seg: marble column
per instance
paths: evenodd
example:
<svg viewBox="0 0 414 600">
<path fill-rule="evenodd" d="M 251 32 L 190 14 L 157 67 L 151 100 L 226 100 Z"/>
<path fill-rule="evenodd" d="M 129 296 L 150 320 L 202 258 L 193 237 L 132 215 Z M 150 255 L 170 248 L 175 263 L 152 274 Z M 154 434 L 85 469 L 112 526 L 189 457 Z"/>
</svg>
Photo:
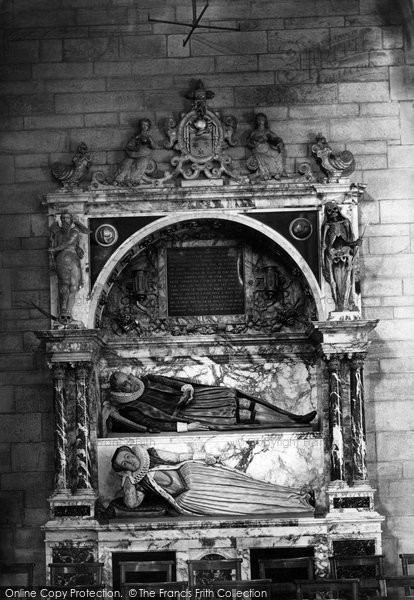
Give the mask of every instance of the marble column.
<svg viewBox="0 0 414 600">
<path fill-rule="evenodd" d="M 51 368 L 54 382 L 54 421 L 55 425 L 54 444 L 55 472 L 54 495 L 65 494 L 70 494 L 67 484 L 67 457 L 66 453 L 67 445 L 67 438 L 66 429 L 67 423 L 65 415 L 65 395 L 64 391 L 65 375 L 65 365 L 61 364 L 53 364 Z"/>
<path fill-rule="evenodd" d="M 345 481 L 344 441 L 343 422 L 342 392 L 341 371 L 341 362 L 338 356 L 334 356 L 328 360 L 329 382 L 329 423 L 330 443 L 331 481 L 341 480 Z"/>
<path fill-rule="evenodd" d="M 366 446 L 365 415 L 364 405 L 363 382 L 363 367 L 364 355 L 354 355 L 350 362 L 350 384 L 351 406 L 351 437 L 352 459 L 352 476 L 354 482 L 367 481 Z"/>
<path fill-rule="evenodd" d="M 89 444 L 89 426 L 88 403 L 88 390 L 89 368 L 88 364 L 81 364 L 75 367 L 76 385 L 76 451 L 77 473 L 77 479 L 76 492 L 80 493 L 92 490 L 90 471 Z"/>
</svg>

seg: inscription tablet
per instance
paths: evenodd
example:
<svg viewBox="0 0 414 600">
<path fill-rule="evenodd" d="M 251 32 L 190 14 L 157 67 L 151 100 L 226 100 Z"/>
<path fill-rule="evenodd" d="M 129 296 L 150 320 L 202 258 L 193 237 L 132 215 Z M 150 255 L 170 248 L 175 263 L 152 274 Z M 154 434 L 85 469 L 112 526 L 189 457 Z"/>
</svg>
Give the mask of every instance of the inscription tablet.
<svg viewBox="0 0 414 600">
<path fill-rule="evenodd" d="M 167 277 L 168 313 L 169 317 L 215 315 L 228 315 L 243 314 L 245 309 L 244 288 L 242 276 L 243 270 L 243 249 L 239 246 L 214 246 L 202 247 L 198 246 L 189 248 L 167 248 Z"/>
</svg>

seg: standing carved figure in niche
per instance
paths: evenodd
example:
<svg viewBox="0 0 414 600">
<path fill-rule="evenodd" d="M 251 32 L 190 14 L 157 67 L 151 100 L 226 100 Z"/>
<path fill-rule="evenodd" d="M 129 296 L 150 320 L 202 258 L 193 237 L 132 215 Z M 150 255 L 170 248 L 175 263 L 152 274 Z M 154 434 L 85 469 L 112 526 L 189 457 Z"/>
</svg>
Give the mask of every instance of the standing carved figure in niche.
<svg viewBox="0 0 414 600">
<path fill-rule="evenodd" d="M 350 220 L 342 214 L 336 202 L 328 202 L 325 206 L 325 218 L 322 225 L 322 265 L 324 277 L 330 285 L 336 311 L 353 311 L 357 310 L 354 300 L 355 274 L 355 261 L 362 239 L 354 239 Z"/>
<path fill-rule="evenodd" d="M 104 420 L 111 419 L 112 431 L 124 432 L 143 431 L 179 431 L 211 429 L 216 430 L 251 428 L 294 428 L 309 424 L 316 417 L 316 410 L 304 415 L 296 415 L 237 389 L 218 386 L 203 385 L 183 380 L 152 374 L 139 378 L 116 370 L 111 376 L 110 381 L 111 392 L 109 402 L 104 408 Z"/>
<path fill-rule="evenodd" d="M 157 168 L 155 161 L 151 158 L 151 154 L 156 146 L 154 140 L 150 134 L 151 122 L 147 117 L 139 120 L 137 134 L 130 139 L 125 149 L 126 157 L 120 165 L 114 177 L 113 183 L 123 185 L 131 186 L 154 181 L 148 176 L 154 174 Z"/>
<path fill-rule="evenodd" d="M 309 502 L 310 492 L 297 488 L 292 488 L 258 480 L 234 469 L 215 464 L 216 458 L 211 455 L 204 455 L 204 464 L 195 459 L 195 455 L 187 453 L 176 453 L 137 446 L 121 446 L 115 452 L 112 458 L 112 468 L 121 477 L 125 505 L 132 510 L 140 506 L 147 494 L 155 495 L 165 500 L 178 514 L 189 515 L 243 515 L 301 513 L 308 513 L 314 510 Z"/>
<path fill-rule="evenodd" d="M 286 176 L 286 153 L 283 140 L 273 132 L 269 128 L 267 116 L 262 113 L 258 113 L 255 118 L 255 128 L 250 134 L 247 140 L 247 146 L 252 150 L 252 155 L 247 161 L 247 165 L 248 169 L 254 172 L 251 178 L 264 180 L 275 179 L 279 179 Z"/>
<path fill-rule="evenodd" d="M 72 319 L 72 312 L 77 291 L 83 286 L 83 277 L 80 259 L 83 258 L 84 253 L 79 244 L 80 238 L 80 233 L 90 233 L 89 229 L 84 226 L 80 223 L 75 221 L 70 212 L 65 212 L 61 214 L 61 226 L 56 222 L 50 227 L 51 243 L 49 250 L 50 262 L 51 270 L 56 271 L 58 280 L 59 306 L 59 321 L 62 323 L 69 323 Z"/>
</svg>

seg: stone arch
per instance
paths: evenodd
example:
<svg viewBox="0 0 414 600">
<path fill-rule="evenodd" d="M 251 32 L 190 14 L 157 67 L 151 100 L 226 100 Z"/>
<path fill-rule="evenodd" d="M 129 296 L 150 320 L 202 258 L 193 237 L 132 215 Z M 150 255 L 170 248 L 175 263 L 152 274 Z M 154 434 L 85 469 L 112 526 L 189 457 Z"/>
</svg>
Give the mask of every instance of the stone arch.
<svg viewBox="0 0 414 600">
<path fill-rule="evenodd" d="M 324 314 L 322 293 L 319 285 L 310 267 L 295 247 L 283 236 L 268 226 L 244 214 L 227 213 L 223 211 L 212 210 L 204 212 L 191 212 L 176 214 L 169 214 L 147 225 L 131 236 L 120 245 L 104 266 L 94 284 L 90 298 L 88 328 L 94 328 L 96 315 L 100 297 L 110 279 L 112 273 L 117 266 L 131 249 L 147 237 L 166 227 L 189 220 L 216 219 L 241 224 L 261 233 L 273 241 L 286 251 L 303 274 L 313 295 L 319 320 L 324 320 Z"/>
</svg>

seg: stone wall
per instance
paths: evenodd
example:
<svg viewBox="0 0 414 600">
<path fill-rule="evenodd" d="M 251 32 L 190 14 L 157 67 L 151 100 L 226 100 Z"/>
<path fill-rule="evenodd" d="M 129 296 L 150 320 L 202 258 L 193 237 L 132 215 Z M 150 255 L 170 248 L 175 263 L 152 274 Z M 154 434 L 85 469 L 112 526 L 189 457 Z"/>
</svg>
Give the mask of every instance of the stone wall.
<svg viewBox="0 0 414 600">
<path fill-rule="evenodd" d="M 264 111 L 287 146 L 289 171 L 296 169 L 296 160 L 309 155 L 309 144 L 320 130 L 336 149 L 349 148 L 356 156 L 357 170 L 352 179 L 369 185 L 362 207 L 361 230 L 366 226 L 362 257 L 364 317 L 382 319 L 376 331 L 367 366 L 367 420 L 371 479 L 378 485 L 377 507 L 388 516 L 384 534 L 387 562 L 396 570 L 398 552 L 414 552 L 414 463 L 411 456 L 414 442 L 414 411 L 410 402 L 414 385 L 414 294 L 413 257 L 414 201 L 414 56 L 401 23 L 407 23 L 407 7 L 392 0 L 320 0 L 316 1 L 217 0 L 209 5 L 204 22 L 222 26 L 241 26 L 241 32 L 199 30 L 184 48 L 181 41 L 188 30 L 179 26 L 148 22 L 147 17 L 186 21 L 192 17 L 189 0 L 7 0 L 2 3 L 2 63 L 0 163 L 1 193 L 1 333 L 0 468 L 0 559 L 34 561 L 39 582 L 43 581 L 44 559 L 41 525 L 47 520 L 47 498 L 52 486 L 52 446 L 53 432 L 51 383 L 40 357 L 32 330 L 48 328 L 48 320 L 24 302 L 32 301 L 48 309 L 48 229 L 40 195 L 55 189 L 48 166 L 57 159 L 69 163 L 79 141 L 88 143 L 94 167 L 110 172 L 123 156 L 122 148 L 135 130 L 138 119 L 145 116 L 152 120 L 154 136 L 160 144 L 163 138 L 159 124 L 172 110 L 176 113 L 189 106 L 183 95 L 199 76 L 216 95 L 210 106 L 237 115 L 241 137 L 250 129 L 255 110 Z M 241 160 L 245 151 L 235 148 L 233 158 Z M 159 149 L 156 157 L 162 164 L 167 155 Z"/>
</svg>

